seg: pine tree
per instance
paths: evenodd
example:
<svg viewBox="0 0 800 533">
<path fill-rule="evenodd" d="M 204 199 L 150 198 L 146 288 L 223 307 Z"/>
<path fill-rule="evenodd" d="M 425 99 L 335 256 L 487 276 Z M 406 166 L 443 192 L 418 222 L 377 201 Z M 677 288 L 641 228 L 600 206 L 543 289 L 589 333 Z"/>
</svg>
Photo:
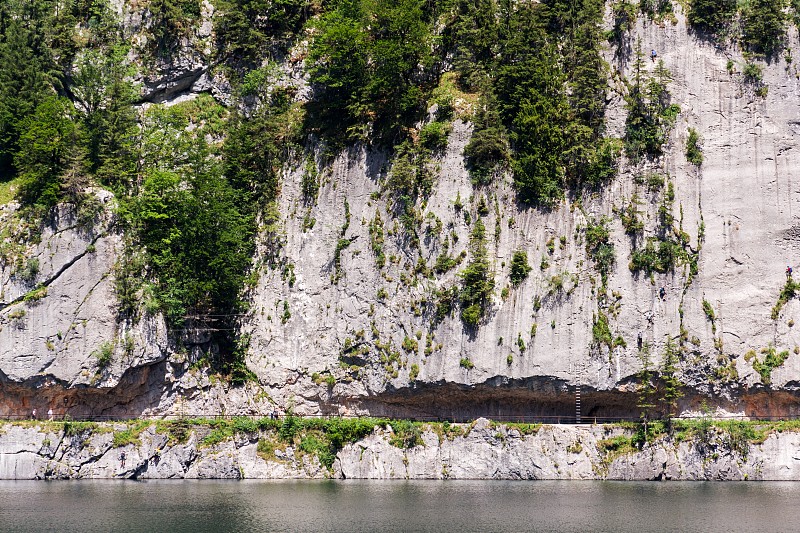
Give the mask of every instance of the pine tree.
<svg viewBox="0 0 800 533">
<path fill-rule="evenodd" d="M 480 217 L 475 223 L 470 238 L 470 262 L 463 272 L 461 272 L 462 286 L 460 297 L 461 303 L 461 317 L 464 324 L 471 328 L 477 326 L 491 300 L 491 294 L 494 289 L 494 277 L 491 271 L 486 244 L 485 227 Z"/>
<path fill-rule="evenodd" d="M 654 378 L 651 366 L 650 353 L 650 345 L 645 343 L 639 353 L 639 355 L 642 367 L 637 376 L 638 385 L 637 390 L 637 406 L 640 410 L 640 418 L 645 427 L 645 434 L 648 421 L 651 417 L 652 410 L 655 406 L 655 390 Z"/>
<path fill-rule="evenodd" d="M 742 16 L 743 36 L 742 40 L 752 51 L 771 57 L 782 47 L 785 36 L 785 28 L 786 16 L 784 12 L 785 0 L 752 0 L 744 11 Z"/>
<path fill-rule="evenodd" d="M 13 176 L 19 170 L 15 163 L 15 155 L 20 148 L 20 140 L 24 127 L 23 122 L 32 115 L 43 99 L 52 94 L 53 87 L 57 84 L 57 77 L 52 66 L 42 32 L 41 20 L 44 16 L 44 6 L 41 0 L 20 4 L 12 2 L 0 6 L 0 179 Z"/>
<path fill-rule="evenodd" d="M 682 384 L 680 380 L 677 376 L 678 352 L 678 348 L 672 338 L 668 336 L 664 351 L 664 358 L 661 373 L 662 390 L 661 391 L 662 415 L 671 427 L 671 419 L 676 416 L 677 412 L 678 402 L 683 395 L 681 388 Z"/>
<path fill-rule="evenodd" d="M 696 28 L 716 34 L 722 32 L 726 27 L 732 23 L 737 13 L 737 0 L 691 0 L 688 16 L 688 20 L 689 24 Z"/>
</svg>

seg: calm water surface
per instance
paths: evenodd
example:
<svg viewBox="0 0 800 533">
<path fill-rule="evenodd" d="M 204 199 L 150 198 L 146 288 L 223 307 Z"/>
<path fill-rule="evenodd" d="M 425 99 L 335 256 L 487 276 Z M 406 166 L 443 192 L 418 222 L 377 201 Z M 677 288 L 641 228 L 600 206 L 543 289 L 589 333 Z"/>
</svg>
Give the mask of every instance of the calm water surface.
<svg viewBox="0 0 800 533">
<path fill-rule="evenodd" d="M 55 531 L 62 532 L 124 531 L 129 532 L 327 531 L 358 532 L 417 531 L 565 531 L 632 532 L 655 531 L 799 531 L 800 483 L 698 483 L 562 482 L 422 481 L 400 482 L 369 481 L 277 482 L 252 481 L 234 482 L 216 481 L 136 482 L 108 481 L 26 482 L 0 481 L 0 530 L 4 532 Z"/>
</svg>

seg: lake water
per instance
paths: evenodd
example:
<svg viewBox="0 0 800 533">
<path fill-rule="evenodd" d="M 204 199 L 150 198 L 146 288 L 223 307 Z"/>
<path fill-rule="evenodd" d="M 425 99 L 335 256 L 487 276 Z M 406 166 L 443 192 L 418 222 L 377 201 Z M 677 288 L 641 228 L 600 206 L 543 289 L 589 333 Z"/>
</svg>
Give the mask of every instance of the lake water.
<svg viewBox="0 0 800 533">
<path fill-rule="evenodd" d="M 140 482 L 112 481 L 0 482 L 0 531 L 5 533 L 39 531 L 212 532 L 245 531 L 273 532 L 288 531 L 377 532 L 400 531 L 507 531 L 620 532 L 667 531 L 798 531 L 797 505 L 800 500 L 800 483 L 579 482 L 431 481 L 392 482 L 380 481 L 244 481 L 240 482 L 210 481 Z"/>
</svg>

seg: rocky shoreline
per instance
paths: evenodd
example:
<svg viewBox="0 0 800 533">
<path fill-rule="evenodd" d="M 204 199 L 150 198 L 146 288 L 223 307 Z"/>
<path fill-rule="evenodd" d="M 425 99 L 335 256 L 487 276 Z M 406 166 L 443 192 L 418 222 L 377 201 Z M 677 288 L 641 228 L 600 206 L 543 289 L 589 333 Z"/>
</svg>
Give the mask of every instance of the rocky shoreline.
<svg viewBox="0 0 800 533">
<path fill-rule="evenodd" d="M 308 428 L 287 437 L 285 423 L 266 429 L 236 430 L 233 425 L 141 421 L 125 423 L 37 422 L 8 423 L 0 427 L 0 479 L 29 480 L 80 479 L 408 479 L 641 480 L 800 480 L 800 434 L 792 427 L 770 426 L 753 433 L 751 423 L 727 427 L 706 425 L 692 430 L 654 436 L 639 444 L 635 427 L 612 425 L 506 425 L 480 419 L 470 424 L 423 424 L 404 430 L 400 426 L 376 425 L 371 433 L 332 449 L 320 445 L 326 438 L 324 430 Z"/>
</svg>

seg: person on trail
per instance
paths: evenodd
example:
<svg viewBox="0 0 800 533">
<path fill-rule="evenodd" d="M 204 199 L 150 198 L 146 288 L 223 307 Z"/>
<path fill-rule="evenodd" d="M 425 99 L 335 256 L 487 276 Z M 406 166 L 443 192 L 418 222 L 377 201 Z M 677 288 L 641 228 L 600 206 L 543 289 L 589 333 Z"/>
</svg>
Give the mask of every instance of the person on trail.
<svg viewBox="0 0 800 533">
<path fill-rule="evenodd" d="M 121 465 L 122 469 L 123 468 L 125 467 L 126 455 L 125 451 L 123 451 L 119 454 L 119 458 Z"/>
<path fill-rule="evenodd" d="M 49 408 L 47 413 L 48 415 L 48 420 L 51 421 L 53 420 L 53 412 L 52 408 Z"/>
<path fill-rule="evenodd" d="M 665 299 L 665 288 L 663 287 L 662 286 L 659 290 L 659 295 L 662 300 Z"/>
<path fill-rule="evenodd" d="M 639 331 L 637 338 L 637 345 L 638 349 L 642 350 L 643 340 L 642 333 L 640 332 Z"/>
<path fill-rule="evenodd" d="M 651 58 L 652 62 L 655 62 L 657 57 L 657 53 L 655 49 L 652 49 L 651 52 Z"/>
<path fill-rule="evenodd" d="M 786 270 L 786 274 L 787 280 L 791 280 L 793 271 L 791 266 L 787 266 Z"/>
</svg>

